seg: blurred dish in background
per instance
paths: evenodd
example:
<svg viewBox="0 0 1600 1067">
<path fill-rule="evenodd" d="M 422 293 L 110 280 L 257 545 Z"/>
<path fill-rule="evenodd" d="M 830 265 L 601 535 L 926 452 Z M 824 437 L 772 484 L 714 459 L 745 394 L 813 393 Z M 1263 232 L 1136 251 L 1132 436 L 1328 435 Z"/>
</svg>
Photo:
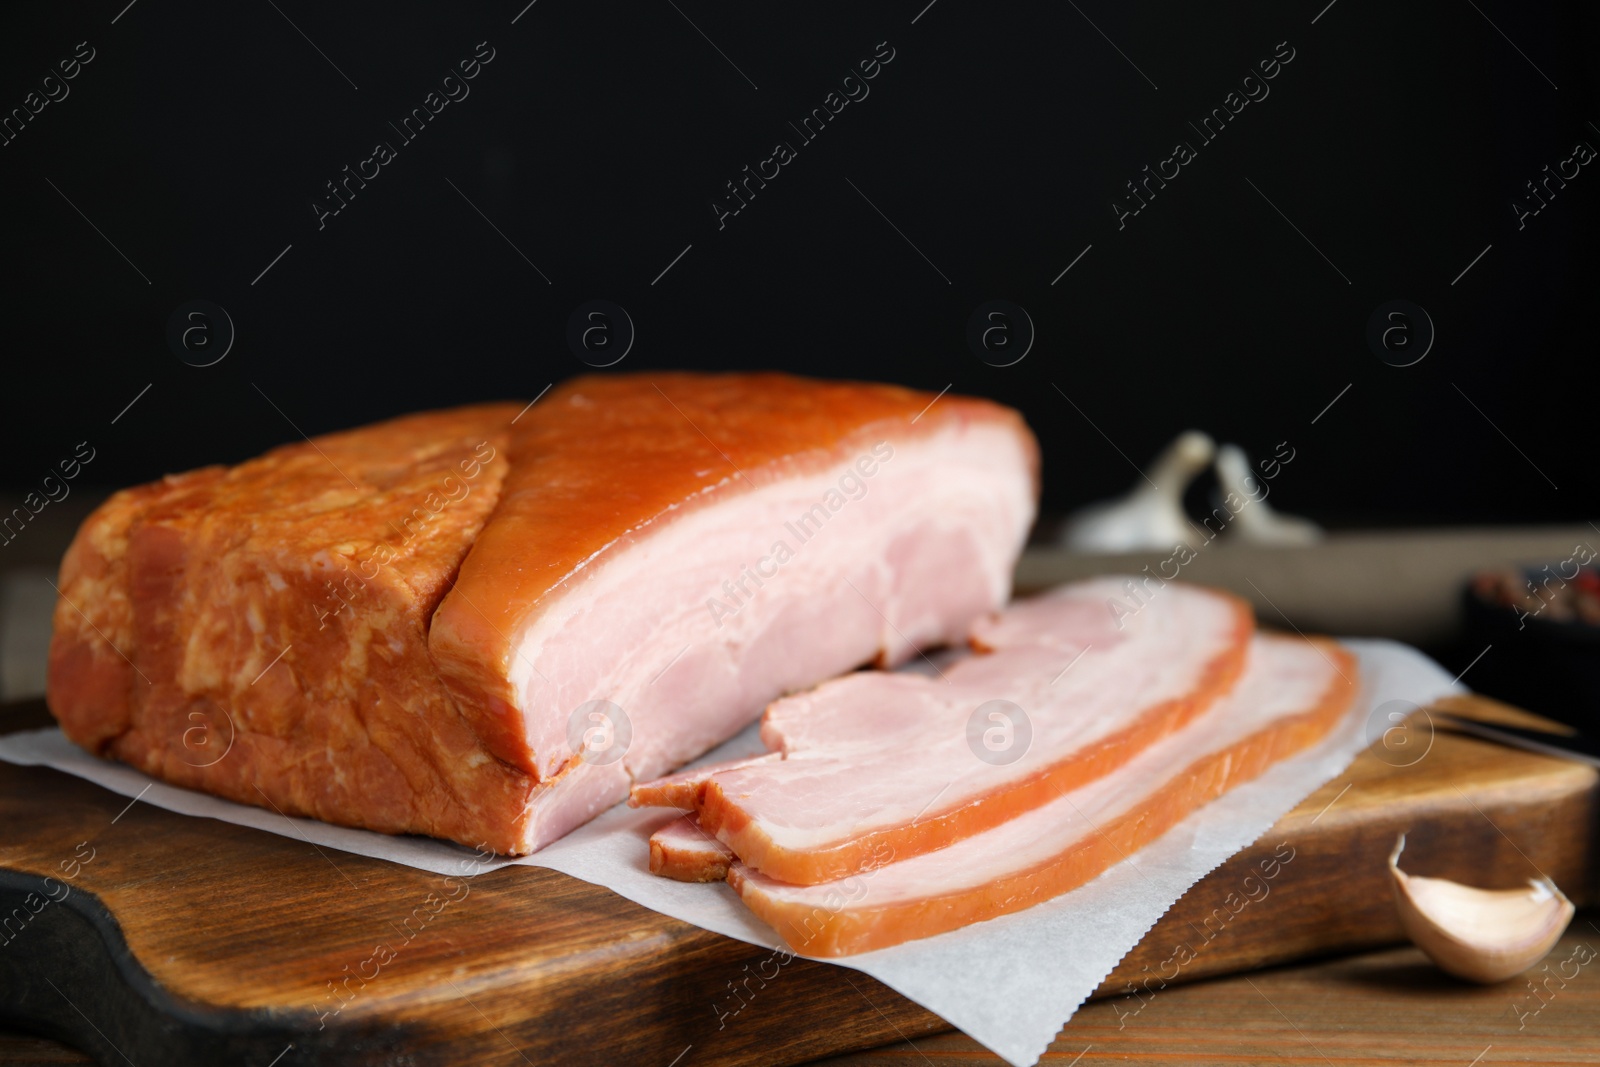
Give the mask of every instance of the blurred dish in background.
<svg viewBox="0 0 1600 1067">
<path fill-rule="evenodd" d="M 1593 556 L 1580 548 L 1580 552 L 1560 563 L 1476 573 L 1464 591 L 1466 637 L 1474 644 L 1481 643 L 1488 649 L 1474 670 L 1473 688 L 1592 733 L 1600 726 L 1600 570 L 1588 565 Z"/>
</svg>

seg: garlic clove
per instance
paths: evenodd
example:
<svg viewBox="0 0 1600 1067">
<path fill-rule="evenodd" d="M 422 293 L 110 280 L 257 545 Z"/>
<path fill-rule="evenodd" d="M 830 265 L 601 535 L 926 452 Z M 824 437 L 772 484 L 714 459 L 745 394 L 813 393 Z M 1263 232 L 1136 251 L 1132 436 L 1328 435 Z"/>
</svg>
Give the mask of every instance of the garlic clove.
<svg viewBox="0 0 1600 1067">
<path fill-rule="evenodd" d="M 1402 833 L 1389 859 L 1398 913 L 1409 938 L 1444 971 L 1465 980 L 1487 984 L 1501 981 L 1523 972 L 1545 957 L 1563 934 L 1574 915 L 1574 906 L 1549 879 L 1530 880 L 1527 888 L 1491 891 L 1437 878 L 1408 875 L 1397 865 L 1406 841 Z"/>
</svg>

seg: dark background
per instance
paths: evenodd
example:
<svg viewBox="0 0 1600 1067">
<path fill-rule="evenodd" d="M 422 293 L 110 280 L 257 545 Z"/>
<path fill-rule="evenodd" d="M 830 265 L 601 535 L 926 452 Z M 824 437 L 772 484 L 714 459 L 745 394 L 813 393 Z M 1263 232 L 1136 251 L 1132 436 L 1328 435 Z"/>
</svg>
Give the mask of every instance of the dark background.
<svg viewBox="0 0 1600 1067">
<path fill-rule="evenodd" d="M 638 339 L 617 370 L 775 368 L 987 395 L 1022 408 L 1045 448 L 1045 510 L 1056 513 L 1123 489 L 1169 437 L 1193 425 L 1266 456 L 1283 440 L 1297 451 L 1273 502 L 1331 525 L 1559 521 L 1590 515 L 1598 167 L 1590 164 L 1519 231 L 1511 202 L 1581 140 L 1597 147 L 1596 5 L 1354 0 L 1127 6 L 1098 1 L 1001 6 L 950 0 L 774 7 L 685 1 L 428 6 L 115 0 L 85 5 L 11 5 L 0 17 L 0 109 L 9 112 L 84 40 L 96 56 L 0 155 L 5 237 L 0 493 L 20 495 L 85 439 L 97 452 L 79 486 L 124 485 L 408 410 L 537 392 L 585 368 L 564 340 L 569 313 L 593 297 L 626 307 Z M 1110 205 L 1202 117 L 1285 40 L 1296 58 L 1123 230 Z M 1424 306 L 1438 331 L 1428 358 L 1407 368 L 1385 365 L 1364 340 L 1369 313 L 1396 297 Z M 232 351 L 214 367 L 186 366 L 164 339 L 173 309 L 197 297 L 224 306 L 238 329 Z M 1038 337 L 1020 364 L 993 368 L 968 349 L 967 317 L 994 297 L 1026 307 Z M 409 146 L 390 129 L 484 40 L 495 57 Z M 895 56 L 813 143 L 801 146 L 791 128 L 886 40 Z M 710 202 L 783 139 L 799 156 L 720 231 Z M 320 231 L 310 204 L 382 140 L 399 155 Z"/>
</svg>

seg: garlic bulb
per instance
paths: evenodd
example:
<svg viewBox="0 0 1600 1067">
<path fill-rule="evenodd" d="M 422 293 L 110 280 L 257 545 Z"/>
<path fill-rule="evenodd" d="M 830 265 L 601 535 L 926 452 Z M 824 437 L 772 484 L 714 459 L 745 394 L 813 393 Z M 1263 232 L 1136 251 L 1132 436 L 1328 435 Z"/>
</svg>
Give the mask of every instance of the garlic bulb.
<svg viewBox="0 0 1600 1067">
<path fill-rule="evenodd" d="M 1154 550 L 1170 551 L 1177 545 L 1198 543 L 1201 537 L 1183 509 L 1182 498 L 1187 487 L 1213 460 L 1216 443 L 1205 433 L 1191 429 L 1175 438 L 1154 461 L 1149 472 L 1123 497 L 1091 504 L 1069 516 L 1063 534 L 1063 545 L 1076 552 L 1121 553 Z"/>
<path fill-rule="evenodd" d="M 1408 875 L 1397 866 L 1406 841 L 1402 833 L 1389 859 L 1398 913 L 1409 938 L 1442 969 L 1459 978 L 1486 984 L 1501 981 L 1523 972 L 1546 956 L 1562 935 L 1574 915 L 1574 906 L 1549 879 L 1530 880 L 1528 888 L 1485 890 L 1438 878 Z"/>
</svg>

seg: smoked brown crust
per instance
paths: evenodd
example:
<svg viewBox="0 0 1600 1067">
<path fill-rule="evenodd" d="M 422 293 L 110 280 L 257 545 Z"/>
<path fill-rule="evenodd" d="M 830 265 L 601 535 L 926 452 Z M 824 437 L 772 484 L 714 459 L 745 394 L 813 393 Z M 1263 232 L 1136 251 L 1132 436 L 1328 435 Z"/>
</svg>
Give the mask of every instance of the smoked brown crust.
<svg viewBox="0 0 1600 1067">
<path fill-rule="evenodd" d="M 119 759 L 162 779 L 246 803 L 389 832 L 423 832 L 517 852 L 534 780 L 490 757 L 445 690 L 426 652 L 427 626 L 478 530 L 490 514 L 506 469 L 506 431 L 520 406 L 505 403 L 434 412 L 287 446 L 233 468 L 209 468 L 116 494 L 84 523 L 63 561 L 46 696 L 67 735 L 91 751 Z"/>
</svg>

